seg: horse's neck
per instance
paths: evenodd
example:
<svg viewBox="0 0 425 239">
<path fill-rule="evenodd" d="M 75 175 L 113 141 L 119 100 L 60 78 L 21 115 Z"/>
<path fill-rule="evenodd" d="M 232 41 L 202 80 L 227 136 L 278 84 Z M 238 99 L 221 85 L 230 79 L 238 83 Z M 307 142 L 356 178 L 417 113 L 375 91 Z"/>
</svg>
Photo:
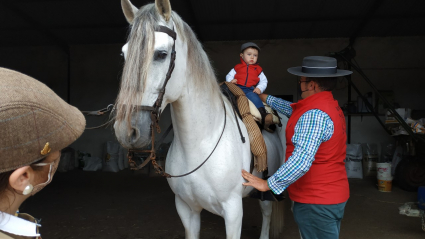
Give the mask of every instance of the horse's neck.
<svg viewBox="0 0 425 239">
<path fill-rule="evenodd" d="M 210 89 L 194 89 L 197 87 L 188 83 L 187 88 L 180 98 L 172 104 L 171 111 L 171 115 L 174 127 L 174 133 L 176 138 L 184 145 L 191 147 L 207 142 L 201 142 L 206 139 L 210 141 L 209 139 L 216 138 L 215 135 L 221 134 L 224 121 L 224 113 L 223 102 L 220 95 L 211 96 L 210 94 L 204 94 L 201 92 L 206 92 Z"/>
</svg>

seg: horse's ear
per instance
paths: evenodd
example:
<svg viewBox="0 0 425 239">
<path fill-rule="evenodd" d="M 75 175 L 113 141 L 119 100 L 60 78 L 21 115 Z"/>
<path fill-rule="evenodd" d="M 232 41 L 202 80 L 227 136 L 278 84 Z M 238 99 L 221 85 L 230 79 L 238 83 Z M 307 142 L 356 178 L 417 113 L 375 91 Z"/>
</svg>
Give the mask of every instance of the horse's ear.
<svg viewBox="0 0 425 239">
<path fill-rule="evenodd" d="M 127 20 L 131 25 L 133 21 L 135 16 L 138 11 L 138 9 L 133 5 L 132 4 L 129 0 L 121 0 L 122 9 Z"/>
<path fill-rule="evenodd" d="M 171 8 L 171 4 L 170 4 L 169 0 L 155 0 L 155 4 L 157 12 L 162 16 L 163 16 L 166 21 L 168 22 L 171 17 L 172 12 Z"/>
</svg>

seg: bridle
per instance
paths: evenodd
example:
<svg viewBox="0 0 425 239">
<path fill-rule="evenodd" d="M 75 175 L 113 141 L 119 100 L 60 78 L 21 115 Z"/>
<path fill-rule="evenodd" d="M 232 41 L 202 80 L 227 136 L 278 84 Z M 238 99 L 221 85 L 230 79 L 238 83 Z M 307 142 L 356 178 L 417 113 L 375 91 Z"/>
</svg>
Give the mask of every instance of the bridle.
<svg viewBox="0 0 425 239">
<path fill-rule="evenodd" d="M 156 149 L 154 144 L 155 142 L 154 127 L 159 134 L 161 131 L 159 124 L 160 113 L 161 115 L 160 109 L 165 91 L 166 86 L 170 78 L 175 66 L 175 60 L 176 56 L 175 45 L 176 37 L 177 35 L 175 31 L 169 28 L 164 26 L 158 25 L 155 29 L 156 32 L 162 32 L 167 34 L 173 38 L 174 42 L 172 48 L 171 58 L 170 63 L 166 77 L 163 85 L 159 93 L 158 97 L 153 106 L 136 106 L 135 109 L 147 111 L 150 111 L 151 119 L 150 132 L 151 130 L 151 149 L 147 150 L 129 149 L 128 153 L 128 157 L 130 169 L 135 170 L 139 170 L 145 166 L 151 161 L 153 166 L 157 173 L 163 176 L 168 178 L 175 177 L 183 177 L 188 175 L 196 171 L 206 163 L 206 162 L 211 156 L 217 147 L 223 135 L 226 125 L 226 120 L 227 116 L 224 101 L 222 100 L 224 112 L 224 125 L 220 136 L 214 148 L 207 158 L 197 167 L 191 171 L 187 173 L 179 175 L 171 175 L 165 172 L 161 166 L 157 164 L 156 159 Z M 146 153 L 150 153 L 149 157 L 141 164 L 139 166 L 133 159 L 135 152 Z M 162 136 L 162 137 L 158 142 L 158 146 L 166 136 L 172 128 L 172 124 Z"/>
<path fill-rule="evenodd" d="M 175 65 L 176 52 L 175 49 L 175 43 L 177 35 L 175 31 L 167 27 L 158 24 L 155 28 L 155 32 L 161 32 L 165 33 L 170 36 L 174 40 L 172 48 L 171 57 L 169 66 L 168 71 L 166 75 L 164 83 L 153 106 L 145 106 L 147 105 L 136 106 L 135 108 L 139 110 L 150 111 L 151 121 L 150 129 L 151 133 L 151 143 L 152 141 L 151 149 L 147 150 L 129 149 L 128 154 L 129 165 L 132 170 L 139 170 L 145 166 L 146 166 L 149 161 L 151 161 L 156 171 L 162 175 L 167 176 L 162 167 L 156 163 L 156 157 L 154 129 L 154 127 L 159 134 L 161 131 L 159 124 L 159 120 L 161 112 L 160 110 L 165 92 L 165 89 L 168 82 L 174 69 Z M 141 164 L 139 165 L 133 160 L 134 152 L 150 153 L 149 157 Z"/>
<path fill-rule="evenodd" d="M 160 108 L 162 104 L 164 93 L 165 95 L 165 89 L 168 82 L 174 69 L 175 65 L 176 51 L 175 52 L 176 31 L 172 30 L 167 27 L 160 25 L 159 25 L 155 27 L 155 31 L 158 32 L 162 32 L 167 34 L 171 37 L 172 37 L 174 41 L 173 43 L 170 62 L 167 74 L 166 75 L 164 83 L 162 87 L 159 92 L 157 99 L 155 102 L 153 106 L 138 106 L 136 107 L 140 110 L 151 111 L 151 119 L 152 121 L 151 126 L 157 127 L 156 128 L 158 133 L 160 133 L 159 120 L 161 112 L 160 113 Z"/>
</svg>

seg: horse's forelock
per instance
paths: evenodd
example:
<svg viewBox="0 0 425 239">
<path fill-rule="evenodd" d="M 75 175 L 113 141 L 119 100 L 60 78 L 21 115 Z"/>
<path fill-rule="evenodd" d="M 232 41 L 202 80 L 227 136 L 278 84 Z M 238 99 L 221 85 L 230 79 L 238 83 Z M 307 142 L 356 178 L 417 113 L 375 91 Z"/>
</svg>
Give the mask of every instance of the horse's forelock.
<svg viewBox="0 0 425 239">
<path fill-rule="evenodd" d="M 121 80 L 120 90 L 116 101 L 117 109 L 116 119 L 120 122 L 124 120 L 128 122 L 128 128 L 130 129 L 132 106 L 138 105 L 141 102 L 144 89 L 144 84 L 146 80 L 149 67 L 153 58 L 155 36 L 154 28 L 159 20 L 159 16 L 156 11 L 154 4 L 148 4 L 139 10 L 133 22 L 128 39 L 128 49 Z"/>
</svg>

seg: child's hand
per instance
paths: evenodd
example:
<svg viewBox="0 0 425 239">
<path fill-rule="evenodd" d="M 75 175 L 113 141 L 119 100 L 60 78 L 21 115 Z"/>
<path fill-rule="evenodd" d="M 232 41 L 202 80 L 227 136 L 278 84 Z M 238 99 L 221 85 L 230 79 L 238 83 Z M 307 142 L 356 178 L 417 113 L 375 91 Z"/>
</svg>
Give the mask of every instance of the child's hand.
<svg viewBox="0 0 425 239">
<path fill-rule="evenodd" d="M 230 83 L 237 84 L 237 79 L 234 79 L 230 81 L 232 82 Z"/>
<path fill-rule="evenodd" d="M 261 90 L 257 87 L 252 91 L 257 94 L 261 94 Z"/>
</svg>

